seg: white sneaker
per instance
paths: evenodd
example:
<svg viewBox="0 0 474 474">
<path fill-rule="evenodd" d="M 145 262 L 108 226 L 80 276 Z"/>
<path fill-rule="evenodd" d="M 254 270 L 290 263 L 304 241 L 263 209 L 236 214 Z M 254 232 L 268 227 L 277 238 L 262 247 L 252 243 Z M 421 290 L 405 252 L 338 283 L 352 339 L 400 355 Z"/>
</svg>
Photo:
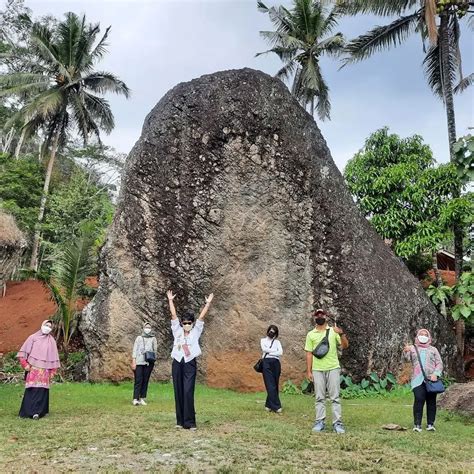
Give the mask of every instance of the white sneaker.
<svg viewBox="0 0 474 474">
<path fill-rule="evenodd" d="M 177 425 L 179 424 L 175 425 L 175 428 L 178 429 L 183 429 L 183 426 L 181 425 Z"/>
<path fill-rule="evenodd" d="M 435 429 L 434 425 L 430 424 L 428 425 L 427 426 L 427 431 L 436 431 L 436 427 Z"/>
<path fill-rule="evenodd" d="M 269 412 L 272 410 L 270 408 L 266 407 L 265 406 L 265 411 Z"/>
<path fill-rule="evenodd" d="M 414 432 L 422 432 L 422 429 L 420 425 L 415 425 L 413 429 Z"/>
<path fill-rule="evenodd" d="M 197 427 L 193 427 L 189 428 L 189 430 L 193 432 L 197 431 Z"/>
<path fill-rule="evenodd" d="M 280 408 L 276 410 L 276 413 L 281 414 L 282 414 L 282 408 Z"/>
<path fill-rule="evenodd" d="M 134 405 L 132 406 L 136 406 L 140 405 L 140 404 L 139 400 L 135 399 L 134 399 L 132 403 Z"/>
<path fill-rule="evenodd" d="M 38 420 L 39 419 L 39 415 L 38 414 L 34 414 L 32 418 L 34 420 Z"/>
<path fill-rule="evenodd" d="M 146 402 L 145 399 L 140 399 L 139 402 L 140 405 L 145 406 L 148 404 Z"/>
</svg>

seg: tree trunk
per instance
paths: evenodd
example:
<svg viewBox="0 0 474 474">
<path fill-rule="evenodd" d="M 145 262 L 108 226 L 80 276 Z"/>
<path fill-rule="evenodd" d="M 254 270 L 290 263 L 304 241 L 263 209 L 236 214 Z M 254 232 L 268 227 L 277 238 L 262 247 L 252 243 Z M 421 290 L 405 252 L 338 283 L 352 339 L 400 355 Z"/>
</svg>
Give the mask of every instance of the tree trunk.
<svg viewBox="0 0 474 474">
<path fill-rule="evenodd" d="M 26 129 L 24 128 L 23 128 L 15 150 L 15 159 L 18 159 L 25 137 L 26 133 Z"/>
<path fill-rule="evenodd" d="M 51 153 L 46 172 L 45 180 L 40 205 L 33 242 L 30 264 L 30 269 L 37 271 L 38 267 L 38 256 L 41 232 L 40 227 L 43 220 L 51 177 L 59 141 L 59 133 L 58 131 L 54 137 L 51 149 Z"/>
<path fill-rule="evenodd" d="M 436 285 L 439 289 L 443 285 L 443 281 L 441 277 L 441 275 L 438 268 L 437 259 L 437 252 L 433 252 L 432 257 L 432 265 L 435 277 Z M 443 300 L 440 305 L 440 312 L 443 316 L 447 316 L 446 306 L 446 302 Z"/>
<path fill-rule="evenodd" d="M 456 133 L 455 114 L 454 110 L 453 89 L 450 74 L 449 62 L 451 43 L 450 45 L 449 24 L 449 13 L 445 10 L 441 15 L 439 32 L 440 61 L 442 84 L 444 105 L 445 103 L 448 131 L 448 136 L 450 157 L 450 161 L 454 162 L 454 154 L 453 147 L 457 138 Z M 454 238 L 455 270 L 456 283 L 462 271 L 463 255 L 463 230 L 461 225 L 455 224 L 453 227 Z M 453 191 L 453 197 L 456 198 L 460 196 L 461 190 L 459 185 Z"/>
</svg>

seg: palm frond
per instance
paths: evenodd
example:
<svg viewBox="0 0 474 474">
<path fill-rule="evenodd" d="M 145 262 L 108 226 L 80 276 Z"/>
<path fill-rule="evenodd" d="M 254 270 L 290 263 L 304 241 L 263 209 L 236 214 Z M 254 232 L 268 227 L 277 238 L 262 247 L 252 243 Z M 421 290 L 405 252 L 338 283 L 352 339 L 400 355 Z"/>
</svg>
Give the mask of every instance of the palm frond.
<svg viewBox="0 0 474 474">
<path fill-rule="evenodd" d="M 106 99 L 96 96 L 90 93 L 84 92 L 83 97 L 84 103 L 91 117 L 94 122 L 98 123 L 99 127 L 105 131 L 106 133 L 110 133 L 113 129 L 115 125 L 113 114 L 109 103 Z"/>
<path fill-rule="evenodd" d="M 44 91 L 50 84 L 49 78 L 42 74 L 28 73 L 13 73 L 11 74 L 6 74 L 0 75 L 0 97 L 3 96 L 21 94 L 27 92 L 30 94 Z"/>
<path fill-rule="evenodd" d="M 275 76 L 283 81 L 286 81 L 290 79 L 294 74 L 298 66 L 296 62 L 295 61 L 291 61 L 287 63 L 277 72 Z"/>
<path fill-rule="evenodd" d="M 343 14 L 347 15 L 368 14 L 373 14 L 379 16 L 391 16 L 400 15 L 411 8 L 415 7 L 419 2 L 419 0 L 344 0 L 339 2 L 337 6 L 338 10 Z"/>
<path fill-rule="evenodd" d="M 456 93 L 461 93 L 465 90 L 470 86 L 474 84 L 474 73 L 472 73 L 462 79 L 455 87 L 453 92 Z"/>
<path fill-rule="evenodd" d="M 111 73 L 105 72 L 95 72 L 81 79 L 81 81 L 85 88 L 89 89 L 94 92 L 99 93 L 105 93 L 110 92 L 123 95 L 127 98 L 129 98 L 131 92 L 127 85 L 117 77 Z"/>
<path fill-rule="evenodd" d="M 342 33 L 338 33 L 331 37 L 327 38 L 320 42 L 317 46 L 317 50 L 322 54 L 326 54 L 334 56 L 338 56 L 344 51 L 345 41 L 344 37 L 343 37 Z"/>
<path fill-rule="evenodd" d="M 375 53 L 391 47 L 399 45 L 408 38 L 410 34 L 414 31 L 420 14 L 418 12 L 411 15 L 399 18 L 388 25 L 384 26 L 377 26 L 365 34 L 361 35 L 348 43 L 344 50 L 350 55 L 344 59 L 344 65 L 365 59 Z"/>
</svg>

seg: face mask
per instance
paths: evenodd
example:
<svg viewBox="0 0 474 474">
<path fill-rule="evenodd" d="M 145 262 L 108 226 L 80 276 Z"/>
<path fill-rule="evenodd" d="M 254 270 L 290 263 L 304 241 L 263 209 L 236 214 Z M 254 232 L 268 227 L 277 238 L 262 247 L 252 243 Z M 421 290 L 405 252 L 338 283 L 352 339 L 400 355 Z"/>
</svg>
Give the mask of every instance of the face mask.
<svg viewBox="0 0 474 474">
<path fill-rule="evenodd" d="M 319 318 L 315 318 L 315 321 L 317 325 L 324 325 L 326 323 L 326 319 L 323 317 L 317 317 Z"/>
<path fill-rule="evenodd" d="M 424 335 L 420 335 L 419 337 L 418 335 L 418 339 L 420 343 L 425 344 L 429 341 L 429 337 Z"/>
<path fill-rule="evenodd" d="M 275 332 L 273 331 L 269 331 L 268 333 L 268 337 L 273 338 L 275 336 Z"/>
<path fill-rule="evenodd" d="M 192 328 L 192 324 L 183 324 L 183 329 L 186 331 L 190 331 Z"/>
<path fill-rule="evenodd" d="M 146 334 L 150 334 L 151 332 L 151 328 L 144 328 L 144 333 Z"/>
<path fill-rule="evenodd" d="M 52 328 L 51 327 L 47 325 L 43 325 L 41 328 L 41 332 L 45 335 L 48 335 L 52 330 Z"/>
</svg>

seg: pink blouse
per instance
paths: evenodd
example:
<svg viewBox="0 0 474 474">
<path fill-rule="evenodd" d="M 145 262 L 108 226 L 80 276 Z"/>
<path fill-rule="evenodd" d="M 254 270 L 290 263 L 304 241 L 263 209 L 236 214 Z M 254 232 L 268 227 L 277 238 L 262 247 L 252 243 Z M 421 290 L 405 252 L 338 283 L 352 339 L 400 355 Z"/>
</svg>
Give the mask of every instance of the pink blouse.
<svg viewBox="0 0 474 474">
<path fill-rule="evenodd" d="M 25 384 L 25 388 L 44 388 L 49 389 L 50 383 L 57 371 L 57 369 L 46 369 L 30 366 L 30 369 L 27 373 Z M 20 358 L 20 363 L 24 369 L 30 364 L 24 359 Z"/>
</svg>

